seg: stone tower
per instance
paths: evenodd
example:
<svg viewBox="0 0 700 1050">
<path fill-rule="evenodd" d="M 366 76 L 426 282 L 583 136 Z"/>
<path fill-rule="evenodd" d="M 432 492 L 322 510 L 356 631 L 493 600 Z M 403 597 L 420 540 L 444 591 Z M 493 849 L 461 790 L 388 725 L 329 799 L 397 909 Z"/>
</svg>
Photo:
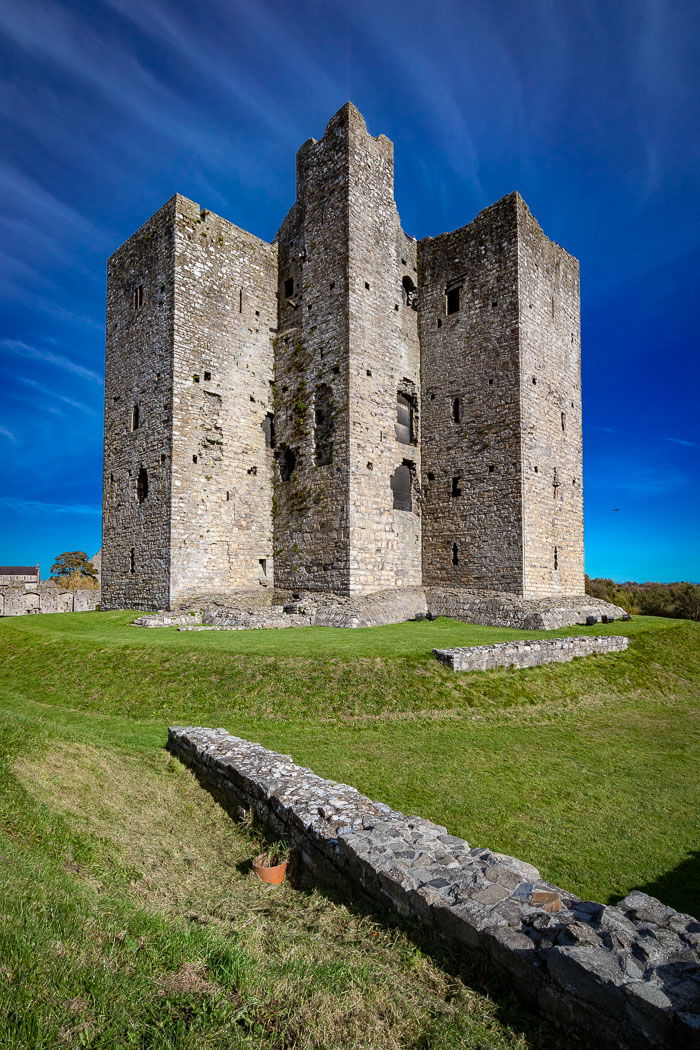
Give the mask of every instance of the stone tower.
<svg viewBox="0 0 700 1050">
<path fill-rule="evenodd" d="M 109 259 L 108 284 L 103 543 L 103 604 L 107 607 L 166 608 L 196 594 L 259 591 L 261 587 L 355 594 L 410 587 L 510 594 L 528 598 L 583 594 L 579 301 L 577 262 L 546 238 L 518 194 L 507 196 L 460 230 L 418 242 L 402 232 L 393 194 L 393 145 L 385 136 L 371 137 L 359 112 L 349 102 L 331 119 L 321 140 L 308 140 L 297 153 L 297 199 L 270 245 L 177 194 Z"/>
</svg>

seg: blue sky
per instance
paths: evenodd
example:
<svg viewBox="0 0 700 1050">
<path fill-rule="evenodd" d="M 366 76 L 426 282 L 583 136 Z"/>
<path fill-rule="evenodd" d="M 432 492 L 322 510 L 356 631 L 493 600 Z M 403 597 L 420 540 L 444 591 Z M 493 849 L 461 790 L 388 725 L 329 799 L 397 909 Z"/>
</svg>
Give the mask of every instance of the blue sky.
<svg viewBox="0 0 700 1050">
<path fill-rule="evenodd" d="M 396 200 L 405 230 L 418 238 L 463 226 L 488 204 L 518 188 L 547 233 L 581 260 L 586 541 L 586 571 L 619 579 L 700 580 L 700 458 L 698 334 L 700 179 L 699 8 L 689 0 L 474 2 L 395 0 L 205 0 L 198 4 L 161 0 L 0 0 L 0 117 L 4 149 L 0 158 L 0 563 L 40 563 L 46 576 L 55 555 L 66 549 L 98 550 L 100 535 L 105 267 L 107 256 L 176 190 L 269 241 L 294 198 L 294 152 L 349 98 L 361 110 L 373 134 L 385 133 L 396 142 Z"/>
</svg>

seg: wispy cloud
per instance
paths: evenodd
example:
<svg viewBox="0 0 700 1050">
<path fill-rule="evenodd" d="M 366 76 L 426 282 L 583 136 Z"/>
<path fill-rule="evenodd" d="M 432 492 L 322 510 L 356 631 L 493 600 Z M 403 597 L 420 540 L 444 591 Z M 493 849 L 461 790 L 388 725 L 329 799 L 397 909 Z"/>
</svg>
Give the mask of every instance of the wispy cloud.
<svg viewBox="0 0 700 1050">
<path fill-rule="evenodd" d="M 5 338 L 0 340 L 0 348 L 27 358 L 40 360 L 78 376 L 83 379 L 103 385 L 103 379 L 100 375 L 67 357 L 29 345 L 23 341 Z"/>
<path fill-rule="evenodd" d="M 0 506 L 16 513 L 33 514 L 73 514 L 78 515 L 101 516 L 101 507 L 97 505 L 51 503 L 8 496 L 0 496 Z"/>
<path fill-rule="evenodd" d="M 653 435 L 645 434 L 644 437 L 646 441 L 652 440 L 668 442 L 691 448 L 700 448 L 700 444 L 686 439 L 663 435 Z M 589 428 L 599 432 L 613 434 L 634 440 L 638 440 L 640 434 L 634 434 L 605 426 L 592 424 Z"/>
<path fill-rule="evenodd" d="M 699 446 L 698 443 L 683 439 L 672 437 L 665 437 L 663 440 L 676 444 L 693 448 L 700 448 L 700 444 Z"/>
<path fill-rule="evenodd" d="M 80 411 L 93 415 L 95 414 L 95 409 L 84 403 L 58 393 L 36 380 L 26 377 L 20 377 L 20 382 L 36 390 L 46 397 L 52 398 Z"/>
<path fill-rule="evenodd" d="M 5 426 L 0 425 L 0 435 L 8 440 L 14 444 L 18 443 L 17 442 L 17 438 L 15 434 Z"/>
</svg>

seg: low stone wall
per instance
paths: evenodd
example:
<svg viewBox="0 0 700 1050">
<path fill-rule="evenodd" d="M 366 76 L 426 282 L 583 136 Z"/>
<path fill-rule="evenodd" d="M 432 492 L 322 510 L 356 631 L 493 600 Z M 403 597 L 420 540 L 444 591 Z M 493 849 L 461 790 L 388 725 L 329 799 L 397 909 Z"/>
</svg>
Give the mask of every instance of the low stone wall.
<svg viewBox="0 0 700 1050">
<path fill-rule="evenodd" d="M 84 588 L 75 590 L 60 589 L 52 579 L 27 587 L 21 585 L 0 587 L 0 616 L 13 616 L 42 613 L 95 611 L 100 604 L 101 590 Z"/>
<path fill-rule="evenodd" d="M 512 641 L 479 646 L 432 650 L 438 660 L 456 671 L 484 670 L 505 667 L 524 668 L 555 662 L 568 662 L 578 657 L 624 651 L 628 646 L 628 638 L 621 636 L 578 637 Z"/>
<path fill-rule="evenodd" d="M 588 616 L 601 620 L 605 617 L 610 621 L 628 616 L 625 610 L 599 599 L 584 595 L 579 597 L 556 597 L 537 599 L 525 599 L 513 594 L 497 592 L 490 594 L 453 588 L 429 588 L 426 592 L 429 610 L 435 615 L 449 617 L 471 623 L 527 630 L 549 630 L 586 623 Z"/>
<path fill-rule="evenodd" d="M 700 1044 L 700 923 L 635 890 L 615 907 L 584 901 L 544 880 L 532 865 L 484 848 L 474 848 L 429 820 L 408 816 L 372 801 L 349 786 L 325 780 L 283 756 L 218 729 L 170 728 L 167 744 L 231 810 L 248 811 L 292 846 L 305 874 L 410 916 L 457 949 L 481 951 L 512 980 L 514 987 L 552 1022 L 596 1046 L 632 1050 L 672 1047 L 696 1050 Z"/>
</svg>

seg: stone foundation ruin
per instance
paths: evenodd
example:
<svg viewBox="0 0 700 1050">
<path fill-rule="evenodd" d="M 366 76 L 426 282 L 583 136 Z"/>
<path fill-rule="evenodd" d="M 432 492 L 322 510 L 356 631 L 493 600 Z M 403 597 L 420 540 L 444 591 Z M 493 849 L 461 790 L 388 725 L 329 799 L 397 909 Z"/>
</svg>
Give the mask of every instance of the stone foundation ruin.
<svg viewBox="0 0 700 1050">
<path fill-rule="evenodd" d="M 700 1048 L 700 921 L 678 912 L 642 892 L 634 891 L 613 907 L 583 900 L 543 879 L 533 865 L 482 847 L 474 847 L 428 820 L 405 815 L 364 796 L 350 786 L 325 780 L 282 755 L 218 729 L 170 728 L 167 745 L 232 812 L 247 813 L 291 845 L 299 876 L 336 887 L 346 895 L 357 895 L 374 906 L 387 907 L 415 921 L 458 951 L 479 952 L 509 978 L 517 992 L 554 1024 L 598 1050 L 657 1050 L 662 1047 L 695 1050 Z"/>
</svg>

